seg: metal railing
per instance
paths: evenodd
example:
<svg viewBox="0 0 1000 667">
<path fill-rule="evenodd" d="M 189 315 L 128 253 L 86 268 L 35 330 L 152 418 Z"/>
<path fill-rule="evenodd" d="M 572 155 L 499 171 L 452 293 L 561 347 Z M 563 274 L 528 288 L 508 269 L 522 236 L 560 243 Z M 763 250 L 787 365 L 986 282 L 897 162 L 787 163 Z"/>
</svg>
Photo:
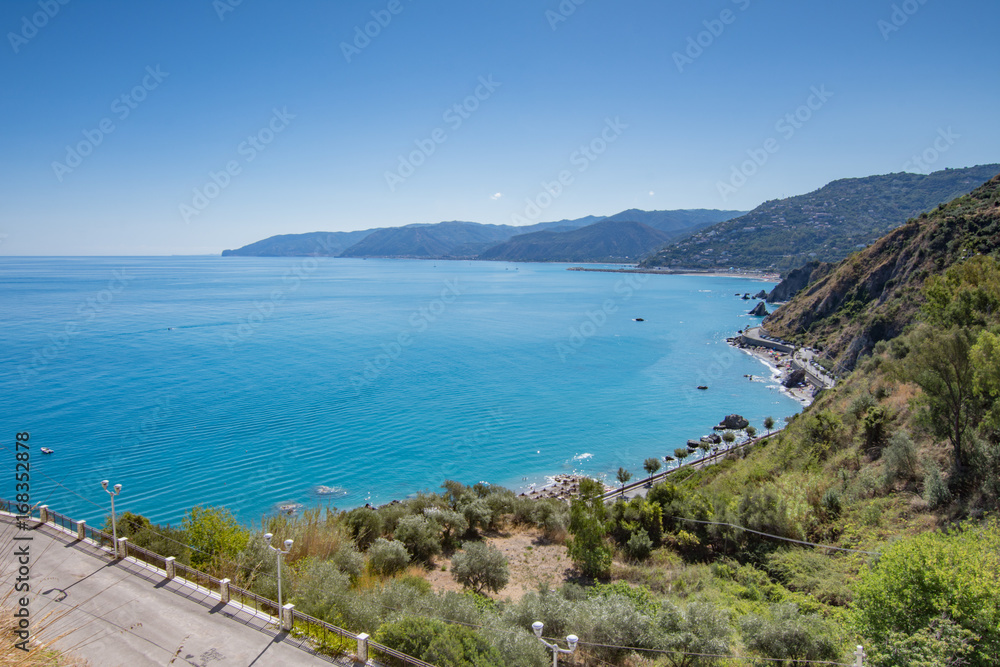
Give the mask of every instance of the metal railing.
<svg viewBox="0 0 1000 667">
<path fill-rule="evenodd" d="M 369 641 L 369 650 L 373 653 L 377 655 L 378 659 L 383 661 L 390 665 L 422 667 L 434 667 L 434 665 L 412 657 L 386 646 L 373 641 Z"/>
<path fill-rule="evenodd" d="M 358 645 L 359 635 L 321 620 L 297 611 L 293 608 L 291 613 L 292 631 L 296 636 L 308 639 L 311 650 L 328 656 L 353 655 L 352 649 Z M 230 583 L 229 587 L 230 601 L 252 608 L 257 612 L 280 619 L 277 602 Z M 187 565 L 174 561 L 175 576 L 218 595 L 223 581 Z M 435 667 L 433 665 L 386 646 L 368 640 L 369 650 L 392 665 L 411 667 Z M 167 569 L 167 558 L 143 547 L 127 543 L 127 557 L 143 566 L 147 565 L 165 573 Z M 103 531 L 85 524 L 83 538 L 103 548 L 113 549 L 113 536 Z M 74 535 L 78 533 L 80 524 L 71 518 L 48 509 L 48 522 Z M 0 510 L 11 515 L 17 515 L 15 504 L 0 497 Z M 30 515 L 36 519 L 40 518 L 39 508 L 32 508 Z"/>
</svg>

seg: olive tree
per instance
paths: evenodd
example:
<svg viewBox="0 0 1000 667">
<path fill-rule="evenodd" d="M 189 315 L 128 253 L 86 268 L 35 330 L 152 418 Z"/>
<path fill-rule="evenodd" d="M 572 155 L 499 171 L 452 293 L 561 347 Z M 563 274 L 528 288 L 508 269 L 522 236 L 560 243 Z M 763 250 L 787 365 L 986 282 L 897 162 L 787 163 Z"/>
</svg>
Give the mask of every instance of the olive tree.
<svg viewBox="0 0 1000 667">
<path fill-rule="evenodd" d="M 480 594 L 486 591 L 499 592 L 507 585 L 509 578 L 509 572 L 507 559 L 500 550 L 493 546 L 482 542 L 473 542 L 464 544 L 463 550 L 455 555 L 452 559 L 452 577 L 466 588 Z"/>
</svg>

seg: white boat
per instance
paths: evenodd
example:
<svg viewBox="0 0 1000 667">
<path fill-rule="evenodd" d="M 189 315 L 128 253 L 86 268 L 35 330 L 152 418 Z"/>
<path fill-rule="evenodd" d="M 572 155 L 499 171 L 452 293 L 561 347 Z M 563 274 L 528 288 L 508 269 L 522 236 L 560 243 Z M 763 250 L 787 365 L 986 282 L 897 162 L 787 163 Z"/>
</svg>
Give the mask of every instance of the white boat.
<svg viewBox="0 0 1000 667">
<path fill-rule="evenodd" d="M 51 449 L 46 447 L 43 447 L 39 450 L 44 454 L 51 454 L 55 451 Z"/>
</svg>

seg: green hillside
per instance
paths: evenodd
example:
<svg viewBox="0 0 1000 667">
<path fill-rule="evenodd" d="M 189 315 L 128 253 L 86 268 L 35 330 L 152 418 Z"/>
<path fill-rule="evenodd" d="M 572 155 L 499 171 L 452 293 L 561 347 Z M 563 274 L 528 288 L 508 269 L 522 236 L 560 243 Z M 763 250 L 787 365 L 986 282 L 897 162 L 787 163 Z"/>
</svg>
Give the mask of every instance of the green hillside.
<svg viewBox="0 0 1000 667">
<path fill-rule="evenodd" d="M 809 194 L 766 202 L 746 215 L 712 226 L 675 243 L 642 262 L 645 267 L 691 268 L 702 269 L 737 267 L 785 271 L 799 267 L 811 260 L 838 261 L 855 251 L 866 246 L 912 217 L 969 192 L 1000 172 L 1000 163 L 961 169 L 950 169 L 926 175 L 903 173 L 837 180 Z"/>
<path fill-rule="evenodd" d="M 577 230 L 562 232 L 545 231 L 516 236 L 481 253 L 478 258 L 484 260 L 555 262 L 633 262 L 668 242 L 674 236 L 638 222 L 620 222 L 605 220 Z"/>
<path fill-rule="evenodd" d="M 939 275 L 958 261 L 974 255 L 996 253 L 1000 247 L 1000 177 L 996 177 L 972 192 L 911 220 L 865 249 L 850 256 L 819 280 L 810 285 L 788 304 L 779 309 L 764 322 L 768 331 L 783 338 L 809 340 L 823 347 L 828 361 L 842 370 L 852 368 L 859 356 L 869 353 L 879 341 L 890 339 L 901 333 L 917 314 L 924 301 L 923 286 L 928 277 Z"/>
</svg>

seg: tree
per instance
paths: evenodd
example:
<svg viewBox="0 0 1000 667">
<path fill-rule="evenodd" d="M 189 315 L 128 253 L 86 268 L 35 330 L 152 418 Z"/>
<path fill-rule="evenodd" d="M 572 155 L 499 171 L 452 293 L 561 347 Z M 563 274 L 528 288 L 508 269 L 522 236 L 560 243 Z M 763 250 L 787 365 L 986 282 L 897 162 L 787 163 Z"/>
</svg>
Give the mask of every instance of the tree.
<svg viewBox="0 0 1000 667">
<path fill-rule="evenodd" d="M 398 651 L 442 667 L 499 667 L 503 664 L 501 653 L 470 628 L 447 624 L 441 620 L 411 616 L 407 616 L 399 620 L 383 624 L 374 635 L 375 641 Z"/>
<path fill-rule="evenodd" d="M 617 478 L 618 482 L 622 485 L 622 495 L 624 495 L 624 487 L 632 477 L 632 473 L 622 467 L 618 468 Z"/>
<path fill-rule="evenodd" d="M 731 431 L 728 430 L 723 433 L 722 439 L 727 445 L 731 445 L 735 442 L 736 438 L 735 434 Z"/>
<path fill-rule="evenodd" d="M 653 475 L 659 470 L 661 466 L 661 460 L 657 457 L 650 457 L 645 460 L 643 465 L 644 469 L 649 475 L 651 480 Z"/>
<path fill-rule="evenodd" d="M 405 545 L 406 549 L 414 559 L 427 563 L 435 555 L 441 552 L 441 543 L 438 524 L 425 516 L 410 515 L 404 517 L 400 520 L 394 533 L 394 538 Z"/>
<path fill-rule="evenodd" d="M 690 452 L 687 448 L 678 448 L 674 450 L 674 457 L 681 461 L 688 456 Z"/>
<path fill-rule="evenodd" d="M 968 431 L 979 411 L 974 394 L 974 369 L 971 352 L 976 339 L 971 329 L 958 327 L 942 330 L 925 324 L 920 326 L 912 337 L 912 351 L 900 365 L 900 373 L 904 379 L 914 382 L 924 391 L 923 402 L 926 420 L 936 434 L 948 438 L 952 447 L 955 470 L 961 475 L 970 459 L 965 443 Z"/>
<path fill-rule="evenodd" d="M 748 426 L 744 429 L 747 434 L 750 440 L 751 440 L 755 437 L 757 433 L 757 429 L 752 426 Z"/>
<path fill-rule="evenodd" d="M 900 539 L 886 547 L 878 561 L 864 568 L 855 587 L 852 620 L 854 629 L 873 645 L 887 646 L 890 639 L 919 635 L 943 620 L 957 629 L 961 627 L 980 638 L 974 644 L 974 653 L 965 664 L 975 667 L 995 666 L 995 656 L 1000 655 L 1000 522 L 994 519 L 983 525 L 968 523 L 951 533 L 933 532 Z"/>
<path fill-rule="evenodd" d="M 769 436 L 771 431 L 775 424 L 775 420 L 770 416 L 766 416 L 763 422 L 764 427 L 767 431 L 767 435 Z"/>
<path fill-rule="evenodd" d="M 509 578 L 508 561 L 501 551 L 495 547 L 481 542 L 465 543 L 462 551 L 453 557 L 451 570 L 453 578 L 464 587 L 482 595 L 486 591 L 498 592 L 507 585 Z"/>
<path fill-rule="evenodd" d="M 597 577 L 605 575 L 609 571 L 612 560 L 612 551 L 606 540 L 607 528 L 607 509 L 602 497 L 603 488 L 598 482 L 586 478 L 581 480 L 579 487 L 579 494 L 571 502 L 569 531 L 572 536 L 568 544 L 569 555 L 577 566 L 585 576 Z"/>
<path fill-rule="evenodd" d="M 249 532 L 241 526 L 227 509 L 219 507 L 209 507 L 195 506 L 182 520 L 182 526 L 188 535 L 191 545 L 194 549 L 191 558 L 192 565 L 199 569 L 205 569 L 209 567 L 220 568 L 225 561 L 235 559 L 241 551 L 245 549 L 249 541 Z"/>
<path fill-rule="evenodd" d="M 833 624 L 817 614 L 803 615 L 795 603 L 772 605 L 769 617 L 751 614 L 741 619 L 742 634 L 747 648 L 769 658 L 787 661 L 794 665 L 802 661 L 832 661 L 840 658 L 840 642 Z"/>
<path fill-rule="evenodd" d="M 714 665 L 718 664 L 717 659 L 706 657 L 712 655 L 728 655 L 730 651 L 730 639 L 733 633 L 727 612 L 709 603 L 701 602 L 692 602 L 683 609 L 665 600 L 656 616 L 655 628 L 659 635 L 658 647 L 671 651 L 665 656 L 673 667 L 690 667 Z"/>
<path fill-rule="evenodd" d="M 376 575 L 389 576 L 401 571 L 406 567 L 410 560 L 406 547 L 400 542 L 393 540 L 387 540 L 380 537 L 375 540 L 368 552 L 370 568 Z"/>
</svg>

